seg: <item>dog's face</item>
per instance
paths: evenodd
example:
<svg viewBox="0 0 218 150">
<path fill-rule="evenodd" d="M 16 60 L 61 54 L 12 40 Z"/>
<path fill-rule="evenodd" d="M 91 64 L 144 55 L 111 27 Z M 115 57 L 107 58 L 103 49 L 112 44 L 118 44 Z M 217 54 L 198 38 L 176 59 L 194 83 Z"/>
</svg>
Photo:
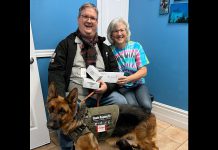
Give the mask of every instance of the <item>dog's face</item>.
<svg viewBox="0 0 218 150">
<path fill-rule="evenodd" d="M 76 112 L 78 95 L 78 89 L 73 89 L 66 98 L 64 98 L 60 96 L 58 96 L 56 87 L 53 81 L 49 86 L 48 92 L 47 107 L 49 114 L 49 118 L 47 123 L 47 127 L 51 129 L 56 130 L 62 128 L 64 128 L 65 125 L 72 120 L 74 114 L 75 116 Z"/>
</svg>

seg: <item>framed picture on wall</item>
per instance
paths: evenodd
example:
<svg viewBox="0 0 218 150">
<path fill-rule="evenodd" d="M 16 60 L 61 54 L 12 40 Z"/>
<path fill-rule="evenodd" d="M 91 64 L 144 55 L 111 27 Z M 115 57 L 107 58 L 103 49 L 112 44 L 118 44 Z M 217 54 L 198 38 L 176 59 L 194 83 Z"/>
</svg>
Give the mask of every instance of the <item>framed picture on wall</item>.
<svg viewBox="0 0 218 150">
<path fill-rule="evenodd" d="M 174 2 L 187 2 L 189 0 L 174 0 Z"/>
<path fill-rule="evenodd" d="M 159 13 L 160 15 L 164 15 L 169 13 L 169 1 L 171 0 L 160 0 L 160 4 Z"/>
<path fill-rule="evenodd" d="M 169 19 L 169 23 L 188 23 L 188 3 L 175 3 L 170 5 Z"/>
</svg>

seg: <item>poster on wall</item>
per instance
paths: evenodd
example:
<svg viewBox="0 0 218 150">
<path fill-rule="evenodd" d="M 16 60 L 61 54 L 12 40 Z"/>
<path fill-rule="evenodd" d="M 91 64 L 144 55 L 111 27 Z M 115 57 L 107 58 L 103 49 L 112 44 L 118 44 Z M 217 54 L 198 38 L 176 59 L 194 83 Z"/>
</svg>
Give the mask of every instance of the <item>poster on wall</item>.
<svg viewBox="0 0 218 150">
<path fill-rule="evenodd" d="M 187 0 L 174 0 L 174 2 L 185 2 L 189 0 Z"/>
<path fill-rule="evenodd" d="M 169 13 L 169 1 L 171 0 L 160 0 L 160 4 L 159 13 L 160 15 L 164 15 Z"/>
<path fill-rule="evenodd" d="M 168 22 L 171 23 L 188 23 L 188 3 L 175 3 L 170 5 L 169 20 Z"/>
</svg>

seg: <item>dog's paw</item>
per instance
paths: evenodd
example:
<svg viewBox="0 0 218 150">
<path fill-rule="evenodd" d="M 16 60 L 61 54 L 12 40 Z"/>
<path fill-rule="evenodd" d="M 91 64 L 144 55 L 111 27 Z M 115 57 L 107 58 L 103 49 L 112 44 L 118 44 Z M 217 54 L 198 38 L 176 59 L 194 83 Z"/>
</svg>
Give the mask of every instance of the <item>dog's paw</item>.
<svg viewBox="0 0 218 150">
<path fill-rule="evenodd" d="M 133 150 L 132 146 L 130 145 L 126 139 L 121 139 L 115 143 L 117 144 L 115 145 L 118 145 L 119 149 L 122 150 Z"/>
</svg>

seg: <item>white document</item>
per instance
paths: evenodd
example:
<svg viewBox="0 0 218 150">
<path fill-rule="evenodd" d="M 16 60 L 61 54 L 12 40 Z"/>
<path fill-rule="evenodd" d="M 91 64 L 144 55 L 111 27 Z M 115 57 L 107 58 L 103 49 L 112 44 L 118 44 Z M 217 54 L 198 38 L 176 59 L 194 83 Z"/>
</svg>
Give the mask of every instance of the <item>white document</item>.
<svg viewBox="0 0 218 150">
<path fill-rule="evenodd" d="M 124 72 L 99 72 L 93 65 L 89 65 L 86 71 L 92 78 L 94 81 L 103 80 L 105 82 L 112 83 L 116 83 L 119 77 L 124 76 Z"/>
<path fill-rule="evenodd" d="M 94 89 L 98 89 L 100 85 L 100 83 L 94 81 L 94 80 L 87 78 L 83 78 L 83 87 L 85 88 Z"/>
<path fill-rule="evenodd" d="M 124 76 L 124 72 L 100 72 L 103 77 L 100 79 L 103 80 L 105 82 L 112 83 L 116 83 L 119 77 Z"/>
<path fill-rule="evenodd" d="M 92 78 L 94 81 L 97 81 L 101 79 L 102 77 L 102 76 L 98 70 L 92 65 L 89 65 L 86 71 Z"/>
<path fill-rule="evenodd" d="M 86 78 L 86 68 L 81 68 L 81 77 Z"/>
</svg>

